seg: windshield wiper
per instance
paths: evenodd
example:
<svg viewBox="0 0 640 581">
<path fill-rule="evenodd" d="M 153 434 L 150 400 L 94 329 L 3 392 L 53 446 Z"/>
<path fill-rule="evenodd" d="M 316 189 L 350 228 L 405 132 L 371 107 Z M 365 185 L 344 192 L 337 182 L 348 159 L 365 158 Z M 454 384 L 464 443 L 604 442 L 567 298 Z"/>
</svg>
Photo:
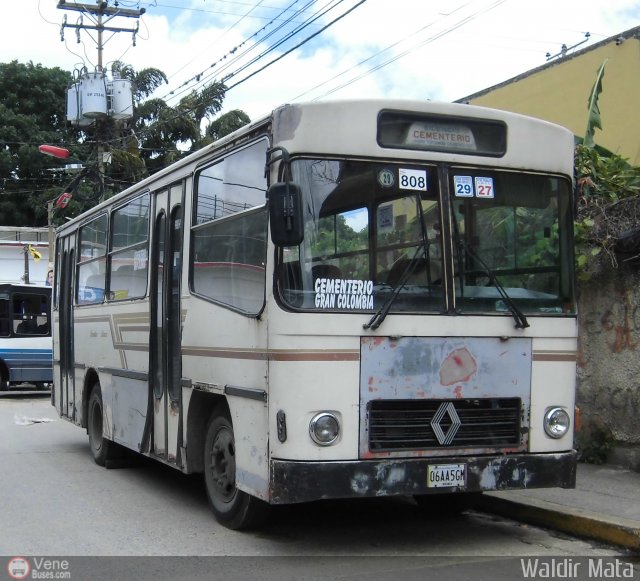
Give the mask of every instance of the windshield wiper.
<svg viewBox="0 0 640 581">
<path fill-rule="evenodd" d="M 382 323 L 386 317 L 393 303 L 396 299 L 402 289 L 403 289 L 416 266 L 418 262 L 418 255 L 421 251 L 426 256 L 426 248 L 423 246 L 418 246 L 413 256 L 408 262 L 397 282 L 395 287 L 393 287 L 392 292 L 390 296 L 366 324 L 362 324 L 364 329 L 377 329 Z"/>
<path fill-rule="evenodd" d="M 392 290 L 392 294 L 383 304 L 367 323 L 363 325 L 363 329 L 377 329 L 382 323 L 386 317 L 392 305 L 412 274 L 418 263 L 418 256 L 421 252 L 426 261 L 427 273 L 427 283 L 430 291 L 431 289 L 430 258 L 430 244 L 427 234 L 423 208 L 420 197 L 416 195 L 417 211 L 421 223 L 422 245 L 418 247 L 399 278 L 395 286 Z"/>
<path fill-rule="evenodd" d="M 451 217 L 453 224 L 453 230 L 456 244 L 458 251 L 458 271 L 460 278 L 460 292 L 464 293 L 464 276 L 462 270 L 463 262 L 461 250 L 465 250 L 473 259 L 481 265 L 493 286 L 497 289 L 504 302 L 507 306 L 515 321 L 515 328 L 519 329 L 523 329 L 530 326 L 526 317 L 513 301 L 499 281 L 492 270 L 477 253 L 473 251 L 469 245 L 460 233 L 458 222 L 456 215 L 452 196 L 449 200 L 450 204 Z"/>
<path fill-rule="evenodd" d="M 490 281 L 497 290 L 511 313 L 515 321 L 515 328 L 519 329 L 523 329 L 530 326 L 526 317 L 511 298 L 497 278 L 493 271 L 476 252 L 472 250 L 470 246 L 458 235 L 458 241 L 463 247 L 467 254 L 473 258 L 483 269 Z"/>
</svg>

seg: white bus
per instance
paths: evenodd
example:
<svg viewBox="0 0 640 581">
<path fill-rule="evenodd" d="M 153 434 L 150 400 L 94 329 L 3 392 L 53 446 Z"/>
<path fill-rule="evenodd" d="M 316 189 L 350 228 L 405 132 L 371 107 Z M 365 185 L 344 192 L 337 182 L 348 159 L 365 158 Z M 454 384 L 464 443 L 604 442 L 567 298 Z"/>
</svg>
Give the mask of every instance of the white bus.
<svg viewBox="0 0 640 581">
<path fill-rule="evenodd" d="M 573 425 L 577 338 L 572 229 L 573 135 L 566 129 L 533 118 L 460 104 L 367 100 L 288 105 L 166 168 L 57 229 L 54 328 L 54 402 L 60 415 L 87 429 L 95 462 L 104 465 L 126 447 L 188 473 L 203 473 L 210 505 L 220 523 L 239 529 L 258 525 L 272 505 L 336 498 L 409 495 L 422 505 L 438 494 L 438 504 L 461 501 L 487 490 L 575 486 Z"/>
<path fill-rule="evenodd" d="M 29 383 L 40 389 L 50 388 L 52 381 L 52 341 L 50 324 L 51 302 L 51 287 L 8 283 L 1 283 L 0 288 L 0 390 L 17 387 L 24 383 Z"/>
</svg>

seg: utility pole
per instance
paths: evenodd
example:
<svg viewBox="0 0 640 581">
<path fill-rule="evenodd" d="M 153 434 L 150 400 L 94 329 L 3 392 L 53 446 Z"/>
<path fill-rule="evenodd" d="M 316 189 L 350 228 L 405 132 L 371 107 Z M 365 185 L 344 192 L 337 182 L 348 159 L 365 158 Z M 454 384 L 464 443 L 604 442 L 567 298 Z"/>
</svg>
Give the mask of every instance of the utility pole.
<svg viewBox="0 0 640 581">
<path fill-rule="evenodd" d="M 28 258 L 29 252 L 28 245 L 23 246 L 24 264 L 24 273 L 23 278 L 25 286 L 30 284 L 29 263 L 29 256 Z"/>
<path fill-rule="evenodd" d="M 52 264 L 54 263 L 54 254 L 55 234 L 53 224 L 53 209 L 54 201 L 50 199 L 47 203 L 47 210 L 48 232 L 48 249 L 49 263 Z"/>
<path fill-rule="evenodd" d="M 114 6 L 109 6 L 108 0 L 96 0 L 95 5 L 88 4 L 68 3 L 64 0 L 59 0 L 56 8 L 80 12 L 80 16 L 75 24 L 68 23 L 65 15 L 60 30 L 61 40 L 64 40 L 64 32 L 65 28 L 75 29 L 79 44 L 81 30 L 93 30 L 97 32 L 96 42 L 98 55 L 97 70 L 103 72 L 103 51 L 105 43 L 104 32 L 128 32 L 132 33 L 134 47 L 140 23 L 136 23 L 136 28 L 124 28 L 107 25 L 114 19 L 118 17 L 133 18 L 139 18 L 146 12 L 146 8 L 134 9 L 119 8 L 117 0 Z M 98 172 L 103 184 L 105 172 L 104 161 L 104 147 L 102 142 L 97 138 L 97 162 Z M 84 23 L 83 16 L 87 14 L 91 23 Z"/>
<path fill-rule="evenodd" d="M 57 8 L 65 10 L 80 12 L 81 14 L 76 24 L 67 23 L 66 14 L 61 27 L 61 39 L 64 40 L 64 28 L 72 28 L 76 29 L 78 40 L 79 41 L 80 30 L 97 30 L 98 69 L 102 71 L 103 67 L 102 53 L 104 46 L 103 35 L 105 31 L 116 33 L 119 32 L 129 32 L 133 34 L 133 42 L 135 47 L 135 37 L 138 31 L 138 24 L 135 29 L 107 26 L 105 25 L 116 17 L 137 18 L 141 17 L 146 11 L 143 7 L 137 10 L 121 8 L 117 6 L 110 7 L 107 0 L 97 0 L 95 5 L 85 4 L 67 4 L 66 0 L 59 0 Z M 93 24 L 85 24 L 83 21 L 83 14 L 88 14 Z"/>
</svg>

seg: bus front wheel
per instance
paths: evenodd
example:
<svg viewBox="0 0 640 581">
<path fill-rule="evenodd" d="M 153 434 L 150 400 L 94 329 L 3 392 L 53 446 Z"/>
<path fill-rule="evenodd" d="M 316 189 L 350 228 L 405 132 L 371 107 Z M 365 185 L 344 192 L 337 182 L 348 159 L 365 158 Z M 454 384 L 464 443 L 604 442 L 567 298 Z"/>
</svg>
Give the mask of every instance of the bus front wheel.
<svg viewBox="0 0 640 581">
<path fill-rule="evenodd" d="M 91 452 L 96 464 L 103 466 L 112 458 L 115 444 L 103 436 L 103 424 L 104 412 L 100 386 L 97 382 L 91 392 L 88 407 L 87 428 L 88 432 Z"/>
<path fill-rule="evenodd" d="M 204 475 L 207 494 L 210 506 L 218 522 L 231 529 L 239 530 L 257 527 L 265 521 L 269 512 L 269 504 L 236 488 L 236 464 L 235 443 L 233 429 L 230 419 L 225 415 L 213 413 L 208 425 L 204 449 Z"/>
</svg>

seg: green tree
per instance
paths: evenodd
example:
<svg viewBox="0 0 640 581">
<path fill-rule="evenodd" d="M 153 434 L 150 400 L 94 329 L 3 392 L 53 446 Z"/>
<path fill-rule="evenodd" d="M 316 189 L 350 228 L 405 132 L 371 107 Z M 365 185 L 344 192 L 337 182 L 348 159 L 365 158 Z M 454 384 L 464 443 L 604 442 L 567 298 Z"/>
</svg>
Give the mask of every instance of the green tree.
<svg viewBox="0 0 640 581">
<path fill-rule="evenodd" d="M 168 80 L 164 72 L 155 68 L 146 68 L 136 72 L 131 65 L 127 65 L 120 61 L 115 61 L 111 66 L 112 73 L 117 75 L 121 78 L 130 80 L 132 84 L 133 98 L 135 103 L 139 103 L 150 96 L 153 92 L 163 84 L 167 84 Z"/>
<path fill-rule="evenodd" d="M 100 196 L 108 197 L 199 148 L 249 122 L 248 116 L 241 111 L 234 111 L 216 120 L 215 116 L 222 108 L 226 88 L 222 83 L 214 82 L 183 97 L 177 105 L 171 107 L 165 100 L 151 97 L 168 79 L 160 69 L 148 68 L 137 71 L 122 62 L 116 62 L 112 67 L 113 75 L 131 80 L 134 100 L 134 119 L 123 123 L 107 118 L 98 120 L 90 127 L 74 128 L 66 122 L 67 90 L 73 80 L 71 74 L 58 68 L 47 68 L 32 63 L 24 64 L 14 61 L 0 66 L 0 200 L 0 222 L 7 225 L 24 226 L 43 226 L 47 224 L 47 202 L 58 197 L 70 184 L 74 186 L 74 199 L 63 215 L 74 215 L 93 205 Z M 65 162 L 41 154 L 38 150 L 40 144 L 60 145 L 70 150 L 73 157 Z M 111 154 L 111 162 L 104 166 L 104 180 L 98 172 L 97 143 Z M 66 162 L 82 163 L 86 169 L 81 175 L 69 175 L 63 171 Z M 53 222 L 62 221 L 63 213 L 56 213 Z"/>
<path fill-rule="evenodd" d="M 223 137 L 242 127 L 250 122 L 249 116 L 241 110 L 236 109 L 220 116 L 209 124 L 205 131 L 206 136 L 214 141 Z"/>
<path fill-rule="evenodd" d="M 0 222 L 5 225 L 28 226 L 43 226 L 47 224 L 46 201 L 60 191 L 67 179 L 63 172 L 47 171 L 61 165 L 53 163 L 38 151 L 38 145 L 45 143 L 63 145 L 76 141 L 77 133 L 66 125 L 66 91 L 71 78 L 70 74 L 58 68 L 47 68 L 31 63 L 23 64 L 13 61 L 0 66 Z"/>
<path fill-rule="evenodd" d="M 166 74 L 157 69 L 151 67 L 137 72 L 130 66 L 117 61 L 112 67 L 121 77 L 131 80 L 134 94 L 135 112 L 135 120 L 133 128 L 139 142 L 139 156 L 150 174 L 157 171 L 188 153 L 194 151 L 239 128 L 251 120 L 243 111 L 236 110 L 224 115 L 217 120 L 213 118 L 222 108 L 226 90 L 225 84 L 215 81 L 197 91 L 193 90 L 185 96 L 174 106 L 169 105 L 163 98 L 149 98 L 158 87 L 167 82 Z M 207 124 L 206 130 L 201 129 Z"/>
</svg>

